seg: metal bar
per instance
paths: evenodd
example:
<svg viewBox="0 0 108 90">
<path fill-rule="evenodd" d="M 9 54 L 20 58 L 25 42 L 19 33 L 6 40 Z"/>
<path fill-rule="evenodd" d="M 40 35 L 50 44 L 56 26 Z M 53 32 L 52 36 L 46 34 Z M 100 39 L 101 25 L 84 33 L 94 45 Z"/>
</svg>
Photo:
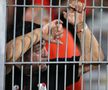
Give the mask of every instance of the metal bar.
<svg viewBox="0 0 108 90">
<path fill-rule="evenodd" d="M 106 64 L 107 70 L 106 74 L 107 72 L 106 77 L 107 81 L 106 86 L 107 89 L 105 90 L 108 90 L 108 64 L 107 65 Z M 106 59 L 107 59 L 106 61 L 108 62 L 108 32 L 107 33 L 107 55 Z"/>
<path fill-rule="evenodd" d="M 22 34 L 22 39 L 23 37 L 22 42 L 22 59 L 21 57 L 22 60 L 20 61 L 24 62 L 24 42 L 25 30 L 25 6 L 23 9 L 23 17 L 24 15 L 23 19 L 23 23 Z M 22 68 L 24 68 L 22 64 L 21 66 L 21 90 L 23 90 L 23 78 L 24 72 L 23 71 L 24 69 Z M 23 4 L 26 5 L 26 0 L 24 0 Z"/>
<path fill-rule="evenodd" d="M 108 30 L 107 32 L 107 37 L 106 41 L 107 39 L 106 45 L 107 43 L 107 49 L 106 56 L 107 54 L 106 58 L 107 60 L 105 61 L 108 61 Z M 108 90 L 108 65 L 106 65 L 107 70 L 106 68 L 107 71 L 106 74 L 107 72 L 106 77 L 107 77 L 106 80 L 107 78 L 106 86 L 106 90 Z"/>
<path fill-rule="evenodd" d="M 41 31 L 40 44 L 40 63 L 41 61 L 41 57 L 42 53 L 41 55 L 42 51 L 42 24 L 43 20 L 42 22 L 43 18 L 43 14 L 44 16 L 43 12 L 43 8 L 41 7 L 41 16 L 40 17 L 41 21 L 40 26 L 41 24 Z M 39 66 L 39 83 L 38 84 L 42 83 L 41 82 L 41 66 Z M 43 0 L 41 0 L 42 4 L 41 2 L 41 6 L 44 6 L 43 4 Z"/>
<path fill-rule="evenodd" d="M 7 7 L 28 7 L 37 8 L 35 7 L 40 8 L 61 8 L 59 7 L 63 8 L 63 7 L 67 8 L 67 6 L 63 6 L 55 5 L 50 5 L 52 6 L 47 5 L 41 6 L 43 5 L 33 5 L 35 6 L 31 5 L 7 5 Z"/>
<path fill-rule="evenodd" d="M 67 54 L 68 54 L 68 27 L 70 26 L 68 25 L 68 19 L 66 19 L 66 48 L 65 49 L 66 52 L 65 52 L 65 62 L 67 62 Z M 66 90 L 66 76 L 67 76 L 66 71 L 67 70 L 67 65 L 65 64 L 65 71 L 64 71 L 64 90 Z M 66 8 L 67 11 L 67 14 L 68 14 L 69 11 L 69 8 Z M 66 4 L 68 6 L 69 5 L 69 0 L 67 0 L 67 4 Z M 67 15 L 68 16 L 68 15 Z"/>
<path fill-rule="evenodd" d="M 75 30 L 74 35 L 74 54 L 73 61 L 75 61 L 76 51 L 76 36 L 77 24 L 77 13 L 75 11 L 75 17 L 74 15 L 75 20 L 74 27 Z M 73 64 L 73 83 L 75 83 L 75 72 L 74 74 L 75 70 L 75 64 Z M 76 7 L 74 8 L 77 8 L 78 4 L 78 0 L 75 0 L 75 3 Z M 73 84 L 72 90 L 75 90 L 75 84 Z"/>
<path fill-rule="evenodd" d="M 13 41 L 13 45 L 14 45 L 13 49 L 14 47 L 13 52 L 13 60 L 11 61 L 15 62 L 15 55 L 16 49 L 15 45 L 16 39 L 16 16 L 17 8 L 15 6 L 14 11 L 14 28 Z M 15 67 L 16 66 L 12 65 L 12 90 L 14 90 L 14 79 L 15 71 Z M 17 5 L 17 0 L 15 0 L 15 5 Z"/>
<path fill-rule="evenodd" d="M 100 12 L 100 29 L 99 34 L 100 32 L 99 37 L 99 43 L 100 47 L 99 48 L 99 61 L 100 63 L 100 55 L 101 47 L 101 43 L 102 39 L 101 41 L 102 33 L 102 21 L 103 23 L 102 17 L 103 13 L 103 9 L 101 7 Z M 98 86 L 97 90 L 100 90 L 100 70 L 101 72 L 100 68 L 101 68 L 99 63 L 98 67 Z M 103 6 L 103 0 L 101 0 L 101 6 Z"/>
<path fill-rule="evenodd" d="M 59 7 L 64 8 L 70 7 L 68 6 L 63 6 L 65 5 L 59 6 L 52 5 L 51 7 L 48 5 L 43 6 L 39 5 L 33 5 L 35 6 L 31 5 L 7 5 L 7 7 L 28 7 L 37 8 L 35 7 L 39 8 L 43 8 L 47 7 L 52 8 L 61 8 Z M 104 9 L 107 9 L 108 7 L 108 6 L 86 6 L 85 9 L 102 9 L 100 8 Z"/>
<path fill-rule="evenodd" d="M 5 65 L 10 65 L 8 64 L 12 65 L 11 64 L 19 65 L 30 64 L 28 65 L 33 64 L 108 64 L 108 60 L 106 61 L 102 61 L 98 62 L 100 61 L 94 61 L 92 62 L 88 61 L 90 62 L 84 61 L 85 62 L 80 61 L 70 62 L 72 61 L 63 62 L 65 61 L 61 62 L 63 61 L 55 62 L 56 61 L 52 62 L 4 62 Z"/>
<path fill-rule="evenodd" d="M 90 52 L 90 60 L 92 63 L 93 50 L 92 52 L 93 48 L 92 49 L 93 45 L 93 37 L 94 25 L 94 7 L 92 10 L 92 26 L 91 35 L 91 39 Z M 90 90 L 92 90 L 92 64 L 90 64 Z M 95 6 L 95 2 L 94 4 L 95 1 L 93 0 L 93 4 L 92 2 L 93 6 Z"/>
<path fill-rule="evenodd" d="M 81 37 L 82 45 L 81 44 L 82 52 L 82 62 L 85 62 L 84 59 L 85 61 L 84 57 L 86 53 L 85 49 L 84 51 L 85 43 L 85 38 L 86 38 L 85 34 L 85 30 L 86 18 L 86 8 L 83 13 L 84 23 L 83 30 L 84 28 L 83 36 Z M 81 90 L 84 90 L 84 86 L 83 88 L 84 84 L 84 64 L 82 64 L 82 73 L 81 71 L 82 79 L 81 86 Z M 84 0 L 85 7 L 84 5 L 85 8 L 86 6 L 87 0 Z"/>
<path fill-rule="evenodd" d="M 33 29 L 34 17 L 34 8 L 32 8 L 32 21 L 31 25 L 32 25 L 31 29 L 32 35 L 31 33 L 32 37 L 31 48 L 31 61 L 29 62 L 33 62 L 32 54 L 33 52 Z M 33 67 L 34 66 L 30 65 L 30 90 L 32 90 L 32 80 L 33 78 L 32 79 L 33 73 L 32 74 L 33 71 Z M 32 5 L 34 5 L 34 0 L 32 0 Z"/>
<path fill-rule="evenodd" d="M 0 86 L 0 90 L 5 90 L 5 57 L 6 59 L 5 55 L 5 51 L 6 39 L 6 0 L 0 0 L 0 42 L 1 40 L 0 45 L 0 66 L 1 66 L 0 70 L 1 74 L 0 72 L 0 77 L 1 79 L 0 78 L 1 83 Z"/>
<path fill-rule="evenodd" d="M 47 90 L 51 90 L 49 88 L 49 80 L 50 70 L 49 72 L 50 66 L 48 64 L 47 68 L 48 66 L 47 71 Z M 49 23 L 51 23 L 52 19 L 52 6 L 51 8 L 52 4 L 52 0 L 50 0 L 50 2 L 49 9 L 50 7 L 49 16 Z M 50 42 L 51 44 L 50 38 L 49 39 L 48 40 L 48 62 L 50 65 Z M 49 38 L 51 33 L 50 29 L 51 31 L 51 26 L 49 26 L 49 34 Z"/>
<path fill-rule="evenodd" d="M 58 69 L 58 65 L 56 65 L 56 90 L 58 90 L 58 71 L 59 73 Z M 58 12 L 58 20 L 59 22 L 60 20 L 60 14 L 61 4 L 61 0 L 59 0 L 59 4 L 58 7 L 59 5 Z M 57 41 L 57 51 L 56 62 L 60 62 L 58 61 L 59 55 L 59 43 Z M 58 26 L 60 23 L 58 22 Z"/>
</svg>

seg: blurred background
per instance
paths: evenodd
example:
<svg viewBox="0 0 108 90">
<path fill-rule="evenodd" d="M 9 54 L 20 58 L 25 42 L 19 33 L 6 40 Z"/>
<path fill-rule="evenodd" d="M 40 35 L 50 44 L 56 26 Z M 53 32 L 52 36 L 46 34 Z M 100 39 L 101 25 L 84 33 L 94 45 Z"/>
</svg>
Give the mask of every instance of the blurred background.
<svg viewBox="0 0 108 90">
<path fill-rule="evenodd" d="M 94 6 L 95 8 L 89 11 L 89 13 L 88 13 L 86 18 L 88 26 L 90 27 L 93 32 L 93 33 L 97 39 L 98 41 L 99 42 L 100 42 L 104 52 L 105 57 L 105 61 L 108 61 L 108 0 L 94 0 L 94 2 L 91 1 L 93 0 L 88 0 L 90 1 L 89 5 L 90 3 L 90 6 Z M 90 82 L 92 82 L 91 85 L 91 90 L 108 90 L 108 65 L 106 64 L 101 64 L 103 65 L 99 65 L 97 69 L 92 71 L 92 74 L 89 73 L 91 72 L 89 72 L 85 74 L 84 75 L 84 79 L 85 83 L 84 81 L 85 90 L 88 90 L 90 87 Z M 92 77 L 92 81 L 90 81 L 90 77 L 91 79 Z M 101 35 L 101 39 L 100 41 L 100 37 Z M 100 8 L 101 7 L 103 8 Z M 91 74 L 91 77 L 90 76 Z"/>
</svg>

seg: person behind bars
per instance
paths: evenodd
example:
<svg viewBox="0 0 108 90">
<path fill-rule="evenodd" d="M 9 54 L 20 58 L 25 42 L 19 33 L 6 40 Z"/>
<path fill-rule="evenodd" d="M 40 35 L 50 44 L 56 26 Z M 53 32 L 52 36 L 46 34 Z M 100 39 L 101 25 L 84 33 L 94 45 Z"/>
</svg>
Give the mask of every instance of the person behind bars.
<svg viewBox="0 0 108 90">
<path fill-rule="evenodd" d="M 79 1 L 78 1 L 77 5 L 78 3 L 78 8 L 75 9 L 75 4 L 77 3 L 73 0 L 70 0 L 70 5 L 69 14 L 68 21 L 69 19 L 68 28 L 69 32 L 68 33 L 68 38 L 67 40 L 69 41 L 67 45 L 68 48 L 68 49 L 67 53 L 68 51 L 67 57 L 69 57 L 73 56 L 74 51 L 73 47 L 74 49 L 74 43 L 72 39 L 74 38 L 74 30 L 75 22 L 74 24 L 75 11 L 77 11 L 77 21 L 76 19 L 77 28 L 76 45 L 76 56 L 79 55 L 77 56 L 81 55 L 80 57 L 80 61 L 84 60 L 83 59 L 87 61 L 90 61 L 90 43 L 92 43 L 91 38 L 91 32 L 86 23 L 84 27 L 83 28 L 84 23 L 83 19 L 84 9 L 83 11 L 84 7 L 84 4 Z M 64 34 L 62 38 L 61 39 L 62 43 L 63 41 L 63 45 L 60 45 L 59 50 L 58 57 L 61 58 L 59 57 L 65 58 L 66 43 L 65 39 L 66 41 L 66 30 L 65 28 L 64 30 Z M 98 48 L 101 48 L 99 45 L 95 37 L 93 35 L 93 48 L 97 48 L 95 49 L 93 49 L 93 53 L 92 57 L 93 61 L 97 61 L 99 57 Z M 57 45 L 53 44 L 50 44 L 50 59 L 55 59 L 57 54 L 56 55 L 57 49 Z M 60 11 L 61 9 L 60 14 L 61 12 L 61 17 L 60 17 L 63 22 L 64 29 L 65 27 L 66 29 L 66 19 L 67 15 L 65 11 L 66 11 L 66 8 L 61 8 Z M 79 79 L 75 79 L 75 90 L 80 90 L 81 88 L 81 78 Z M 34 11 L 36 13 L 34 17 L 34 22 L 39 23 L 40 20 L 36 18 L 39 16 L 42 16 L 37 12 L 41 12 L 41 9 L 37 10 L 37 8 L 35 8 Z M 52 20 L 58 18 L 58 9 L 56 8 L 52 8 Z M 32 8 L 28 8 L 27 10 L 26 19 L 27 20 L 31 21 L 32 17 L 30 14 L 32 13 Z M 85 64 L 84 67 L 84 72 L 85 72 L 89 71 L 90 67 L 89 69 L 89 64 Z M 80 50 L 83 45 L 84 45 L 84 49 L 81 49 L 85 51 L 84 56 L 80 54 L 79 53 Z M 42 1 L 40 0 L 34 0 L 34 2 L 35 4 L 42 5 Z M 46 7 L 47 8 L 44 8 L 44 14 L 45 16 L 46 12 L 50 14 L 50 9 Z M 100 59 L 103 60 L 104 58 L 103 52 L 102 49 L 100 51 Z M 44 2 L 43 0 L 43 5 L 49 5 L 50 1 L 49 0 L 45 0 Z M 52 1 L 52 5 L 57 5 L 60 3 L 56 0 Z M 85 31 L 85 35 L 86 39 L 84 41 L 85 43 L 81 43 L 83 42 L 83 40 L 80 39 L 83 37 L 84 33 Z M 70 84 L 71 85 L 67 85 L 67 90 L 72 89 L 73 86 Z M 64 5 L 66 5 L 67 2 L 65 0 L 63 1 L 61 0 L 61 4 Z M 80 63 L 79 69 L 79 73 L 81 73 L 81 67 L 82 67 Z M 87 16 L 90 11 L 90 10 L 87 9 Z M 48 43 L 46 46 L 46 47 L 48 51 Z M 49 21 L 49 19 L 44 19 L 47 21 Z M 80 40 L 81 45 L 80 47 L 79 41 Z M 95 67 L 95 65 L 93 65 L 93 70 Z M 75 70 L 77 73 L 77 68 L 75 68 Z M 76 73 L 75 75 L 77 77 Z M 84 0 L 80 0 L 82 1 Z M 52 47 L 54 48 L 51 48 Z"/>
<path fill-rule="evenodd" d="M 69 64 L 67 66 L 67 74 L 66 72 L 67 76 L 66 80 L 67 78 L 66 85 L 68 86 L 67 89 L 68 90 L 69 90 L 73 87 L 71 87 L 71 83 L 74 83 L 72 81 L 72 76 L 73 70 L 72 72 L 73 65 Z M 50 75 L 49 79 L 50 77 L 50 82 L 52 82 L 48 85 L 51 87 L 48 87 L 52 90 L 53 88 L 55 90 L 55 84 L 56 76 L 52 74 L 54 74 L 56 70 L 55 65 L 50 65 Z M 63 69 L 64 71 L 64 65 L 59 65 L 59 70 L 58 75 L 62 77 L 59 77 L 58 84 L 58 89 L 64 90 L 63 89 L 64 83 L 63 85 L 64 78 L 63 71 L 64 73 Z M 41 82 L 43 82 L 47 83 L 46 77 L 47 79 L 47 73 L 46 75 L 47 71 L 47 70 L 43 72 L 42 71 Z M 34 78 L 33 85 L 34 88 L 32 89 L 36 89 L 37 88 L 38 80 L 38 75 L 36 74 L 37 75 L 32 78 Z M 70 13 L 68 19 L 69 19 L 69 23 L 73 25 L 73 21 L 74 22 L 72 17 L 73 15 L 74 17 L 73 12 L 68 12 Z M 77 75 L 75 80 L 78 80 L 78 64 L 77 65 L 76 63 L 75 68 L 76 66 L 75 75 Z M 74 8 L 77 12 L 78 11 L 79 13 L 81 6 L 78 10 L 76 9 L 75 8 L 76 7 L 73 7 L 75 5 L 71 6 L 73 5 L 70 5 L 71 9 L 70 7 L 70 11 L 73 11 L 73 8 Z M 90 36 L 87 37 L 89 37 L 88 40 L 91 40 L 89 39 L 91 36 L 89 34 L 90 32 L 89 33 L 88 28 L 85 29 L 87 29 L 87 33 L 86 34 Z M 27 81 L 26 83 L 27 85 L 25 86 L 26 90 L 28 89 L 26 88 L 30 85 L 28 84 L 29 80 L 28 78 L 28 83 Z M 66 18 L 67 14 L 66 16 L 66 12 L 63 12 L 63 17 Z M 67 58 L 67 60 L 71 61 L 74 59 L 70 58 Z M 30 59 L 30 55 L 30 52 L 29 54 L 25 54 L 28 56 L 29 56 L 29 57 L 26 57 Z M 64 58 L 59 58 L 59 60 L 64 61 Z M 82 32 L 82 30 L 77 31 L 80 32 L 79 35 L 80 36 Z M 95 40 L 95 44 L 98 45 L 97 41 L 94 39 Z M 54 59 L 50 61 L 55 61 L 55 58 L 51 58 Z M 88 41 L 88 45 L 90 42 L 91 41 Z M 85 58 L 90 58 L 88 56 Z M 28 77 L 26 77 L 26 81 L 27 80 Z M 82 28 L 81 26 L 81 28 L 79 27 L 81 30 Z M 95 52 L 93 53 L 97 53 L 99 52 Z M 81 14 L 82 12 L 83 11 L 80 12 Z M 81 15 L 82 14 L 78 15 L 81 16 Z M 39 71 L 35 72 L 38 73 L 38 72 Z M 70 40 L 72 40 L 71 38 Z M 65 43 L 64 41 L 63 43 Z M 69 80 L 70 78 L 71 80 Z M 80 37 L 79 38 L 80 40 Z M 77 60 L 77 57 L 76 58 Z"/>
<path fill-rule="evenodd" d="M 23 24 L 21 20 L 16 22 L 16 31 L 15 29 L 16 35 L 15 34 L 16 38 L 15 43 L 12 36 L 13 36 L 13 34 L 12 30 L 11 30 L 13 26 L 12 25 L 12 16 L 14 15 L 12 11 L 13 11 L 13 9 L 12 7 L 8 7 L 8 12 L 11 19 L 9 17 L 7 22 L 8 26 L 7 36 L 6 53 L 6 61 L 8 62 L 12 62 L 14 56 L 15 63 L 16 62 L 20 62 L 21 60 L 21 56 L 23 52 L 24 54 L 24 61 L 27 62 L 27 61 L 29 62 L 31 58 L 29 57 L 32 57 L 33 62 L 39 61 L 41 55 L 41 60 L 42 61 L 46 61 L 47 59 L 47 52 L 44 46 L 46 40 L 47 41 L 50 37 L 51 42 L 56 43 L 58 43 L 57 42 L 61 44 L 61 41 L 60 43 L 59 38 L 61 38 L 63 34 L 62 23 L 62 21 L 54 20 L 49 24 L 44 25 L 42 28 L 42 32 L 41 32 L 41 28 L 40 25 L 36 24 L 33 24 L 33 32 L 31 32 L 31 27 L 32 29 L 31 22 L 25 22 L 25 26 L 24 31 L 25 29 L 25 34 L 23 38 L 22 36 L 22 32 Z M 12 67 L 11 65 L 7 65 L 6 68 L 6 88 L 4 89 L 8 90 L 12 90 L 12 70 L 11 72 Z M 21 66 L 19 65 L 15 65 L 15 73 L 14 75 L 16 79 L 14 79 L 14 84 L 20 86 L 20 80 L 21 80 L 20 76 L 20 72 Z M 45 70 L 43 69 L 47 67 L 46 66 L 45 64 L 39 65 L 40 64 L 31 65 L 33 66 L 33 74 L 38 70 L 38 66 L 41 66 L 42 70 Z M 24 78 L 25 81 L 26 76 L 28 76 L 30 72 L 30 68 L 29 65 L 24 65 L 24 75 L 26 75 Z M 16 13 L 18 14 L 17 17 L 18 18 L 22 16 L 22 20 L 23 18 L 22 14 L 21 16 L 21 10 L 23 9 L 16 8 L 19 10 L 20 14 Z M 31 54 L 30 46 L 33 42 L 33 51 Z M 10 4 L 14 4 L 14 1 L 15 0 L 7 2 Z M 41 50 L 41 54 L 40 53 L 40 40 L 42 44 Z M 23 2 L 22 1 L 18 1 L 17 4 L 23 4 Z M 52 32 L 51 36 L 49 36 L 49 32 L 51 31 Z M 22 44 L 24 41 L 24 48 L 22 48 Z M 42 42 L 41 39 L 41 33 L 42 33 Z M 14 42 L 15 44 L 15 49 L 14 47 Z M 58 22 L 60 23 L 58 26 Z M 25 90 L 25 86 L 24 89 Z M 15 53 L 14 51 L 15 50 Z M 25 82 L 24 83 L 25 85 Z"/>
<path fill-rule="evenodd" d="M 90 44 L 90 37 L 91 37 L 90 34 L 91 32 L 88 30 L 87 30 L 86 35 L 87 38 L 86 41 L 87 43 L 87 39 L 88 41 L 89 43 L 87 44 L 84 50 L 87 51 L 87 54 L 84 55 L 84 59 L 89 61 L 90 59 L 90 54 L 89 50 L 91 48 L 88 48 Z M 97 41 L 93 35 L 93 40 L 94 38 L 93 42 L 95 42 L 92 44 L 96 45 L 93 47 L 97 47 L 96 50 L 92 51 L 94 52 L 93 56 L 93 60 L 98 60 L 99 53 L 98 52 L 98 45 Z M 54 48 L 50 48 L 50 58 L 56 58 L 56 50 L 57 46 L 52 44 L 49 46 Z M 80 90 L 81 88 L 81 79 L 79 80 L 77 80 L 75 84 L 75 90 Z M 32 13 L 32 8 L 28 8 L 27 12 L 29 12 L 25 15 L 27 15 L 26 18 L 27 20 L 31 20 L 31 16 L 30 13 Z M 57 14 L 58 10 L 56 9 L 52 9 L 52 19 L 56 18 L 57 16 Z M 62 46 L 64 45 L 59 46 L 61 47 L 61 49 L 59 53 L 59 58 L 62 54 L 62 56 L 65 56 L 63 52 L 65 52 L 65 47 Z M 74 23 L 69 24 L 71 23 L 68 24 L 69 29 L 69 33 L 70 31 L 73 36 L 74 36 L 73 31 L 75 30 L 72 30 L 73 24 Z M 69 43 L 69 44 L 67 44 L 69 49 L 68 51 L 68 55 L 72 55 L 72 53 L 69 54 L 70 51 L 71 53 L 71 49 L 73 44 Z M 63 13 L 61 16 L 61 20 L 64 22 L 63 25 L 65 28 L 66 26 L 66 21 L 63 16 Z M 42 1 L 41 0 L 39 1 L 40 0 L 35 0 L 35 4 L 41 5 L 42 4 Z M 89 70 L 89 65 L 85 65 L 84 72 L 90 71 Z M 44 6 L 45 5 L 49 5 L 49 2 L 51 1 L 47 0 L 45 1 L 43 1 Z M 53 5 L 58 5 L 59 2 L 55 0 L 53 1 L 52 2 Z M 101 57 L 101 59 L 102 61 L 104 57 L 103 54 L 102 49 L 100 52 L 102 53 L 100 53 Z M 39 17 L 38 13 L 36 13 L 37 12 L 38 12 L 37 8 L 34 9 L 35 13 L 37 14 L 35 16 L 37 17 L 38 14 Z M 63 38 L 65 39 L 63 40 L 64 44 L 66 39 L 63 37 L 65 37 L 66 34 L 63 34 L 65 35 L 60 39 L 64 39 Z M 46 12 L 50 13 L 48 8 L 46 6 L 45 10 L 46 8 Z M 35 21 L 34 19 L 35 22 L 39 22 L 39 19 L 35 18 L 34 17 Z M 61 4 L 66 5 L 67 2 L 66 1 L 62 1 L 63 3 Z M 80 40 L 81 38 L 82 37 L 79 37 L 83 35 L 80 35 L 84 33 L 81 33 L 78 35 Z M 73 2 L 74 4 L 72 7 L 75 5 L 75 2 L 74 2 L 71 0 L 70 1 L 71 4 Z M 79 3 L 79 6 L 83 6 L 85 4 Z M 78 55 L 78 47 L 76 47 L 76 51 Z M 78 39 L 76 41 L 78 46 L 79 46 Z M 79 70 L 80 72 L 81 74 L 81 64 Z M 62 9 L 61 7 L 61 12 L 64 10 L 66 9 Z M 83 8 L 81 7 L 79 7 L 79 10 Z M 83 22 L 81 25 L 81 26 L 83 29 L 82 25 L 83 27 Z M 70 35 L 71 34 L 68 34 L 68 39 Z M 81 17 L 81 15 L 77 16 L 80 17 Z M 65 31 L 64 29 L 64 33 L 66 33 Z M 71 41 L 70 38 L 69 41 Z M 72 86 L 69 87 L 72 88 Z M 70 10 L 73 11 L 75 10 Z M 89 11 L 88 9 L 87 12 Z M 74 16 L 73 14 L 72 16 Z M 47 19 L 46 21 L 48 21 Z M 87 26 L 86 30 L 87 28 L 88 28 Z M 62 49 L 64 48 L 64 50 Z M 86 49 L 87 47 L 88 49 Z M 81 57 L 83 57 L 82 55 Z M 45 16 L 45 13 L 44 14 Z M 70 45 L 70 48 L 69 46 Z M 63 53 L 60 53 L 61 52 Z M 80 59 L 81 61 L 81 58 Z M 94 66 L 93 67 L 94 69 Z"/>
</svg>

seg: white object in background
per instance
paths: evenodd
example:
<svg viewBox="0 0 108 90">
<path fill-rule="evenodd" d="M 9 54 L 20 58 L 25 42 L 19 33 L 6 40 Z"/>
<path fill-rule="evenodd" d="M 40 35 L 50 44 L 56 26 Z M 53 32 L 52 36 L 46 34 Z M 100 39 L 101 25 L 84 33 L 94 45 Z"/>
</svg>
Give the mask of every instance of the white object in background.
<svg viewBox="0 0 108 90">
<path fill-rule="evenodd" d="M 13 88 L 13 90 L 19 90 L 19 86 L 17 85 L 16 84 Z"/>
<path fill-rule="evenodd" d="M 39 90 L 48 90 L 46 88 L 46 84 L 44 83 L 40 83 L 37 85 L 39 88 Z"/>
</svg>

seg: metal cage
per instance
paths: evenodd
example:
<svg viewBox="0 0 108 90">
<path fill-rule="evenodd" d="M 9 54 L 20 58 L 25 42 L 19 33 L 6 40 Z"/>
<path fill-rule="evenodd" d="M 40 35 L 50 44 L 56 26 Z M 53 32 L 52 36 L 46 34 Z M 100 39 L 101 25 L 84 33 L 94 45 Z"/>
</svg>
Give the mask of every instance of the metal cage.
<svg viewBox="0 0 108 90">
<path fill-rule="evenodd" d="M 42 53 L 42 45 L 43 41 L 42 36 L 43 22 L 43 18 L 45 18 L 45 15 L 49 14 L 48 21 L 48 23 L 51 23 L 54 14 L 57 13 L 57 18 L 60 22 L 61 18 L 62 10 L 67 11 L 68 14 L 69 12 L 69 5 L 71 0 L 66 0 L 66 4 L 62 4 L 63 0 L 49 0 L 48 4 L 46 1 L 48 0 L 41 0 L 41 5 L 38 0 L 0 0 L 0 41 L 1 39 L 0 48 L 0 80 L 1 84 L 0 85 L 0 90 L 25 90 L 26 85 L 27 83 L 27 89 L 30 90 L 34 90 L 33 87 L 37 87 L 40 90 L 50 90 L 52 85 L 50 81 L 52 79 L 50 75 L 51 70 L 55 73 L 54 80 L 55 78 L 54 85 L 55 87 L 51 89 L 58 90 L 61 88 L 64 90 L 77 90 L 77 85 L 75 86 L 76 81 L 76 77 L 79 77 L 81 80 L 81 85 L 80 90 L 108 90 L 108 37 L 108 33 L 107 26 L 108 22 L 107 18 L 108 10 L 107 12 L 108 6 L 108 1 L 106 0 L 83 0 L 84 5 L 84 9 L 83 16 L 84 20 L 83 24 L 84 33 L 81 38 L 82 42 L 81 46 L 81 50 L 82 60 L 76 61 L 76 51 L 77 46 L 76 44 L 78 39 L 77 34 L 77 17 L 75 12 L 75 23 L 73 27 L 74 29 L 73 35 L 74 39 L 73 48 L 74 46 L 73 52 L 73 56 L 72 61 L 68 61 L 68 50 L 70 50 L 68 46 L 69 41 L 68 38 L 69 33 L 68 32 L 68 28 L 70 28 L 69 22 L 67 18 L 65 22 L 66 33 L 65 44 L 66 42 L 65 48 L 65 52 L 64 56 L 63 61 L 59 61 L 60 57 L 59 58 L 60 52 L 59 54 L 60 43 L 57 41 L 56 55 L 55 60 L 57 61 L 51 62 L 50 61 L 50 56 L 51 48 L 55 48 L 54 47 L 50 47 L 51 42 L 50 38 L 48 41 L 48 60 L 44 62 L 45 61 L 41 61 L 43 57 L 39 56 L 39 61 L 33 63 L 33 59 L 31 54 L 29 61 L 25 61 L 25 53 L 28 51 L 24 51 L 25 42 L 24 39 L 26 34 L 30 32 L 31 32 L 31 40 L 29 48 L 31 53 L 32 54 L 34 49 L 33 44 L 34 46 L 33 37 L 34 26 L 35 28 L 34 22 L 36 21 L 40 23 L 39 28 L 40 26 L 40 40 L 38 50 L 41 55 Z M 84 48 L 86 44 L 85 39 L 86 39 L 85 34 L 85 28 L 86 24 L 84 23 L 88 23 L 87 24 L 90 29 L 91 33 L 90 32 L 91 37 L 90 50 L 90 58 L 89 62 L 85 60 L 84 59 L 87 52 Z M 93 48 L 93 37 L 95 36 L 99 44 L 98 48 L 98 52 L 101 52 L 101 47 L 104 53 L 104 60 L 101 60 L 101 53 L 99 53 L 98 60 L 94 61 L 93 58 L 93 52 L 96 48 Z M 11 57 L 11 61 L 6 61 L 7 55 L 6 50 L 7 45 L 12 39 L 13 41 L 13 50 L 12 48 L 13 57 Z M 21 49 L 15 48 L 19 45 L 15 43 L 17 39 L 20 35 L 22 38 L 22 51 L 20 57 L 17 61 L 15 56 L 16 52 Z M 46 79 L 45 77 L 46 82 L 44 82 L 41 64 L 46 64 L 47 68 L 46 74 L 45 75 Z M 25 21 L 29 18 L 26 16 L 26 12 L 30 7 L 32 12 L 28 15 L 31 15 L 30 23 L 26 25 Z M 33 75 L 34 71 L 33 67 L 38 64 L 39 66 L 38 70 L 36 70 L 36 74 L 39 78 L 37 80 Z M 72 79 L 70 81 L 72 85 L 71 89 L 67 89 L 68 78 Z M 42 85 L 43 83 L 47 83 L 46 89 L 43 89 L 36 85 Z M 26 64 L 27 66 L 29 74 L 30 75 L 25 76 L 26 68 Z M 89 69 L 85 74 L 85 65 L 88 65 Z M 63 76 L 63 80 L 61 80 L 62 76 L 59 71 L 59 70 L 63 69 L 64 71 L 62 72 Z M 71 75 L 73 76 L 68 76 L 67 73 L 70 69 Z M 39 13 L 35 13 L 35 8 L 38 8 Z M 76 71 L 79 67 L 80 65 L 80 74 Z M 35 78 L 37 81 L 35 86 L 33 86 Z M 55 68 L 51 69 L 51 65 L 55 65 Z M 38 19 L 34 19 L 36 14 L 37 14 Z M 8 68 L 12 68 L 8 70 L 12 73 L 7 73 Z M 26 32 L 27 28 L 28 26 L 30 30 Z M 97 68 L 93 69 L 95 64 L 96 66 L 97 64 Z M 78 0 L 75 0 L 76 4 L 76 8 Z M 10 12 L 12 11 L 8 8 L 12 8 L 13 13 Z M 49 11 L 45 12 L 45 7 Z M 10 21 L 12 22 L 8 22 L 8 19 L 13 19 Z M 11 85 L 11 89 L 7 88 Z M 49 32 L 49 37 L 50 37 L 51 32 Z M 55 8 L 57 8 L 57 12 L 56 10 L 54 11 Z M 68 65 L 72 66 L 71 69 Z M 49 29 L 51 29 L 51 26 L 49 26 Z M 21 31 L 15 31 L 18 30 L 21 29 Z M 61 24 L 58 22 L 58 26 L 59 25 Z M 36 1 L 37 1 L 38 4 L 36 4 Z M 61 87 L 62 85 L 63 82 L 63 87 Z M 12 18 L 10 16 L 11 13 Z M 61 68 L 62 66 L 63 64 L 63 68 Z M 89 1 L 89 6 L 88 4 Z M 18 33 L 20 32 L 21 34 Z M 18 67 L 17 69 L 15 68 Z"/>
</svg>

